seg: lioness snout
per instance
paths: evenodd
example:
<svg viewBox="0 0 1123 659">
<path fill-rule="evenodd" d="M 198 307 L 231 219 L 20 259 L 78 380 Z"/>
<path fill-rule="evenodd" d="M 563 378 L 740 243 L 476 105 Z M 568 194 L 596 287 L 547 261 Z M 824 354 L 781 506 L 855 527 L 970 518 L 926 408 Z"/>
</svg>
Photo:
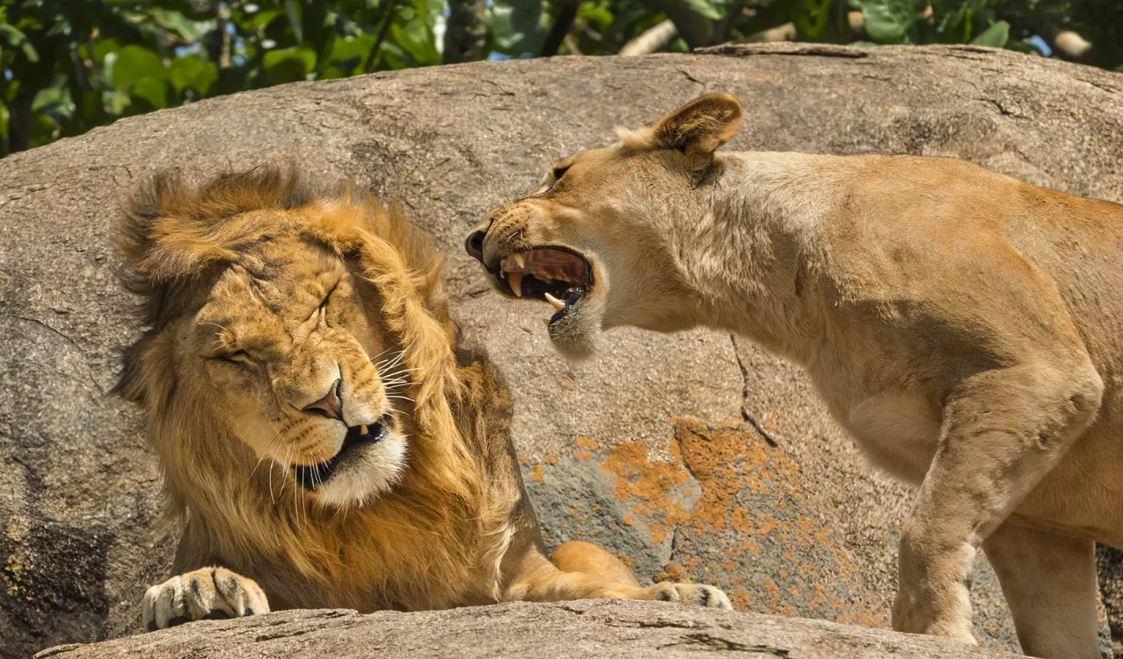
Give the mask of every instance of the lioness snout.
<svg viewBox="0 0 1123 659">
<path fill-rule="evenodd" d="M 335 381 L 327 393 L 320 399 L 304 407 L 302 411 L 321 414 L 330 419 L 343 420 L 341 395 L 342 379 L 340 378 Z"/>
<path fill-rule="evenodd" d="M 476 229 L 469 234 L 465 242 L 465 248 L 468 254 L 474 258 L 482 262 L 483 256 L 483 245 L 486 234 L 486 229 Z"/>
</svg>

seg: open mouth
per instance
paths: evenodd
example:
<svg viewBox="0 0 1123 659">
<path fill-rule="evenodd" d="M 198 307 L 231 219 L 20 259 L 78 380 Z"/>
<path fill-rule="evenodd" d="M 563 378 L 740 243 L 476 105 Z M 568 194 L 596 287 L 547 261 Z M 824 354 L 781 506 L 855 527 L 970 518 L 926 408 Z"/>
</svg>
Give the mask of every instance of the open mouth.
<svg viewBox="0 0 1123 659">
<path fill-rule="evenodd" d="M 557 311 L 548 322 L 553 323 L 564 317 L 579 305 L 592 284 L 592 270 L 587 260 L 579 255 L 561 248 L 540 248 L 508 255 L 501 261 L 499 272 L 496 276 L 502 290 L 505 285 L 513 295 L 522 298 L 540 299 L 549 302 Z"/>
<path fill-rule="evenodd" d="M 332 459 L 313 465 L 297 465 L 293 467 L 295 476 L 300 485 L 308 490 L 313 490 L 324 485 L 332 476 L 340 465 L 352 458 L 364 446 L 377 444 L 385 438 L 388 433 L 387 425 L 381 421 L 374 424 L 349 427 L 340 450 Z"/>
</svg>

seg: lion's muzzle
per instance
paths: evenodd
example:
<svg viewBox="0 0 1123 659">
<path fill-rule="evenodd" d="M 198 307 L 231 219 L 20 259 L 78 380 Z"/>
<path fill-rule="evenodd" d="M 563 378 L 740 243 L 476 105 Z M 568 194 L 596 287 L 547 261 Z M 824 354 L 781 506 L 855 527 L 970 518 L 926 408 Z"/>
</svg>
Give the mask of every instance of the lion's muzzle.
<svg viewBox="0 0 1123 659">
<path fill-rule="evenodd" d="M 328 482 L 340 467 L 352 460 L 357 458 L 359 453 L 366 447 L 375 445 L 382 441 L 388 434 L 388 427 L 382 419 L 373 424 L 349 427 L 346 434 L 340 451 L 329 460 L 313 465 L 297 465 L 293 467 L 296 479 L 306 490 L 314 490 Z"/>
</svg>

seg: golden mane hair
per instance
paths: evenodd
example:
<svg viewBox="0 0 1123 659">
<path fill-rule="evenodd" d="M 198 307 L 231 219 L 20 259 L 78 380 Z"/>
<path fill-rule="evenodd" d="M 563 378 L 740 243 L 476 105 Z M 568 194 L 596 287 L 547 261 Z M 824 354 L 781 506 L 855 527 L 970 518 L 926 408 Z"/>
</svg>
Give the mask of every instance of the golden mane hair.
<svg viewBox="0 0 1123 659">
<path fill-rule="evenodd" d="M 442 260 L 427 235 L 413 226 L 399 205 L 384 209 L 372 196 L 346 184 L 327 189 L 311 186 L 291 168 L 269 166 L 217 177 L 195 189 L 173 173 L 158 175 L 126 204 L 117 241 L 128 265 L 122 279 L 141 299 L 142 336 L 125 350 L 123 369 L 115 391 L 147 410 L 149 437 L 161 460 L 171 512 L 187 520 L 176 562 L 176 573 L 221 560 L 224 566 L 255 578 L 270 592 L 274 607 L 344 606 L 366 611 L 382 608 L 422 609 L 498 600 L 500 562 L 522 511 L 519 477 L 508 451 L 509 408 L 504 386 L 482 356 L 459 348 L 441 279 Z M 176 339 L 167 328 L 201 308 L 219 274 L 239 261 L 250 246 L 279 238 L 297 238 L 299 245 L 327 247 L 377 290 L 378 322 L 394 346 L 405 349 L 401 366 L 411 370 L 404 424 L 410 443 L 410 462 L 399 484 L 376 500 L 346 512 L 301 505 L 294 486 L 277 494 L 266 489 L 273 472 L 244 473 L 248 449 L 231 440 L 223 419 L 208 418 L 177 394 L 178 371 L 172 355 Z"/>
</svg>

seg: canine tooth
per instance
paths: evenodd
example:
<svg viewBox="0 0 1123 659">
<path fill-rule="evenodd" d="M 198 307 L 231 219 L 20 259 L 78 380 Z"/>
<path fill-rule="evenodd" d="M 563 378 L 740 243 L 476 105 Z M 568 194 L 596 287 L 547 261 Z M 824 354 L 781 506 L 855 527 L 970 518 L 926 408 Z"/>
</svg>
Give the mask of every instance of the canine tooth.
<svg viewBox="0 0 1123 659">
<path fill-rule="evenodd" d="M 360 434 L 363 435 L 367 435 L 368 433 L 368 426 L 366 425 L 361 425 L 360 428 Z"/>
<path fill-rule="evenodd" d="M 548 292 L 544 293 L 546 299 L 556 310 L 560 311 L 564 309 L 566 305 L 563 301 L 555 297 Z"/>
<path fill-rule="evenodd" d="M 525 256 L 521 253 L 516 253 L 512 255 L 515 262 L 519 268 L 525 267 Z"/>
<path fill-rule="evenodd" d="M 520 273 L 511 273 L 508 278 L 509 285 L 517 297 L 522 297 L 521 285 L 521 281 L 524 275 Z"/>
</svg>

